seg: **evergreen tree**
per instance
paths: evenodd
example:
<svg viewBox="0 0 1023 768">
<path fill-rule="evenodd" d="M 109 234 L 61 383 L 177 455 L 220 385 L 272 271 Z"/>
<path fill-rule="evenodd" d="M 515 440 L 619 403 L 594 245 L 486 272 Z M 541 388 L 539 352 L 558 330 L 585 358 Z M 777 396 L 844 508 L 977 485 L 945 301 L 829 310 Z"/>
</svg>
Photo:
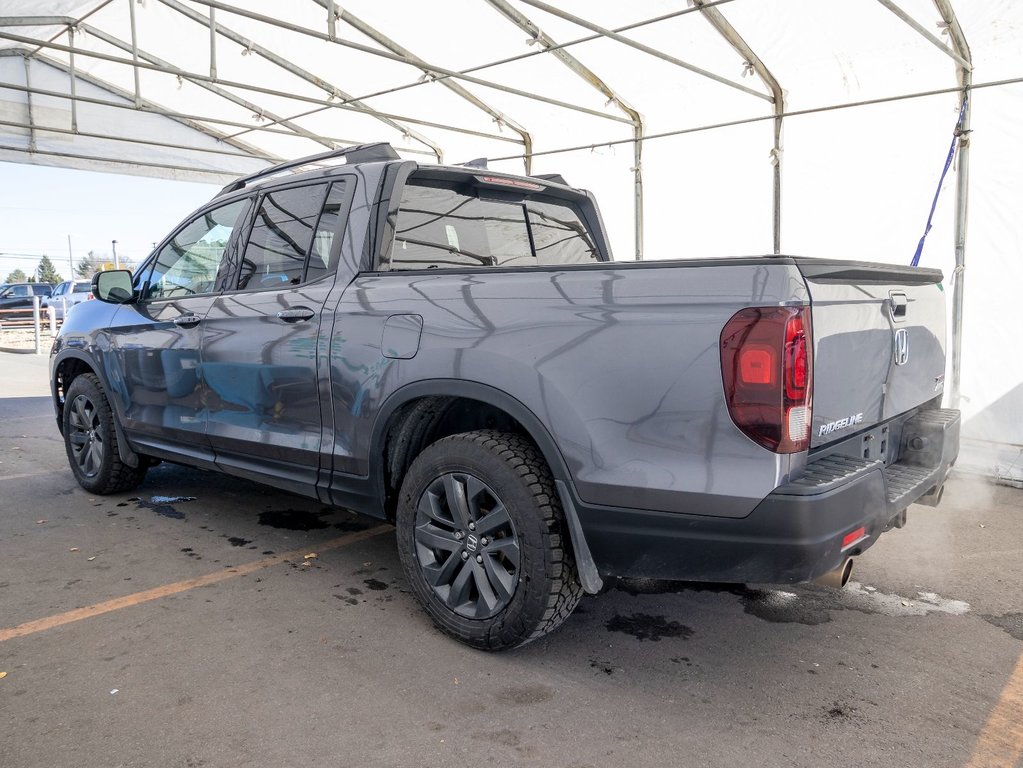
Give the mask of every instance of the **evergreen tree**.
<svg viewBox="0 0 1023 768">
<path fill-rule="evenodd" d="M 81 259 L 75 267 L 75 273 L 77 277 L 84 279 L 89 279 L 96 273 L 96 268 L 92 258 L 92 252 L 90 251 L 88 256 Z"/>
<path fill-rule="evenodd" d="M 26 282 L 26 276 L 24 271 L 18 268 L 9 273 L 4 282 L 8 284 Z"/>
<path fill-rule="evenodd" d="M 38 272 L 39 276 L 39 282 L 44 283 L 57 284 L 63 282 L 63 278 L 56 270 L 52 262 L 47 255 L 43 255 L 40 261 Z"/>
</svg>

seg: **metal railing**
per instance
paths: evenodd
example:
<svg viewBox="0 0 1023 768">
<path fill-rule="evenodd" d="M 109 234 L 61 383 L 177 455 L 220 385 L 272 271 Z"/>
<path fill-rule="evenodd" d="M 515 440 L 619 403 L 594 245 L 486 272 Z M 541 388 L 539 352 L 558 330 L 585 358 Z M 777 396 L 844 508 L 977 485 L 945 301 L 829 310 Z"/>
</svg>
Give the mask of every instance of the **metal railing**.
<svg viewBox="0 0 1023 768">
<path fill-rule="evenodd" d="M 69 305 L 66 298 L 59 298 L 59 307 L 52 305 L 45 307 L 41 307 L 41 297 L 34 295 L 31 309 L 24 307 L 12 309 L 0 309 L 0 348 L 17 351 L 29 351 L 10 347 L 7 340 L 11 333 L 31 330 L 35 354 L 43 354 L 43 337 L 47 331 L 51 337 L 56 336 L 58 330 L 72 305 Z"/>
</svg>

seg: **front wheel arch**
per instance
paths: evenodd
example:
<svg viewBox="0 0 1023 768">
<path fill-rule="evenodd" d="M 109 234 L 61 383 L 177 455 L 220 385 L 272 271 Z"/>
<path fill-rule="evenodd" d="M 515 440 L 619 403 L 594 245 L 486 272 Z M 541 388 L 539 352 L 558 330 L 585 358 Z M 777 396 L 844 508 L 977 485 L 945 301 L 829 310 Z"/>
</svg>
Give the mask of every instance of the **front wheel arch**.
<svg viewBox="0 0 1023 768">
<path fill-rule="evenodd" d="M 111 392 L 109 382 L 102 369 L 82 354 L 73 351 L 60 354 L 52 365 L 51 390 L 59 431 L 63 434 L 63 419 L 64 397 L 75 378 L 84 374 L 90 374 L 96 376 L 104 392 Z M 123 428 L 116 403 L 110 402 L 113 415 L 113 422 L 117 440 L 117 447 L 120 460 L 128 466 L 134 468 L 138 467 L 141 459 L 139 454 L 131 448 Z"/>
</svg>

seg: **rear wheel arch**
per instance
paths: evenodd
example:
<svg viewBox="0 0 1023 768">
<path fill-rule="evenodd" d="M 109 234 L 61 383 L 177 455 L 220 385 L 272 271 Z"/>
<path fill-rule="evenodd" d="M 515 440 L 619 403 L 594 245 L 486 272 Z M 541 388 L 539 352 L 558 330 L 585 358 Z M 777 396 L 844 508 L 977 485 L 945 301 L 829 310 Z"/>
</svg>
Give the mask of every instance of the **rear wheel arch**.
<svg viewBox="0 0 1023 768">
<path fill-rule="evenodd" d="M 525 436 L 534 443 L 547 463 L 555 480 L 570 481 L 570 475 L 565 461 L 553 438 L 537 416 L 517 399 L 498 389 L 479 383 L 454 380 L 431 380 L 408 385 L 394 393 L 383 406 L 374 430 L 370 455 L 377 458 L 374 484 L 383 502 L 388 518 L 393 519 L 397 495 L 403 475 L 419 453 L 432 443 L 454 434 L 481 429 L 496 429 Z"/>
</svg>

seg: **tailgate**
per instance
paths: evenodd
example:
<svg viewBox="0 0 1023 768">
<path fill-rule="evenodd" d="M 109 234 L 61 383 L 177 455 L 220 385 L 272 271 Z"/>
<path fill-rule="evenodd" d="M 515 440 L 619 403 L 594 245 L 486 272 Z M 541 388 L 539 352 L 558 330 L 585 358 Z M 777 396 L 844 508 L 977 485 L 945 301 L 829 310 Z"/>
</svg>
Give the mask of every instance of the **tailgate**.
<svg viewBox="0 0 1023 768">
<path fill-rule="evenodd" d="M 926 403 L 943 391 L 945 360 L 945 299 L 939 270 L 879 264 L 808 259 L 795 259 L 811 294 L 812 328 L 814 347 L 811 449 L 832 443 Z"/>
</svg>

